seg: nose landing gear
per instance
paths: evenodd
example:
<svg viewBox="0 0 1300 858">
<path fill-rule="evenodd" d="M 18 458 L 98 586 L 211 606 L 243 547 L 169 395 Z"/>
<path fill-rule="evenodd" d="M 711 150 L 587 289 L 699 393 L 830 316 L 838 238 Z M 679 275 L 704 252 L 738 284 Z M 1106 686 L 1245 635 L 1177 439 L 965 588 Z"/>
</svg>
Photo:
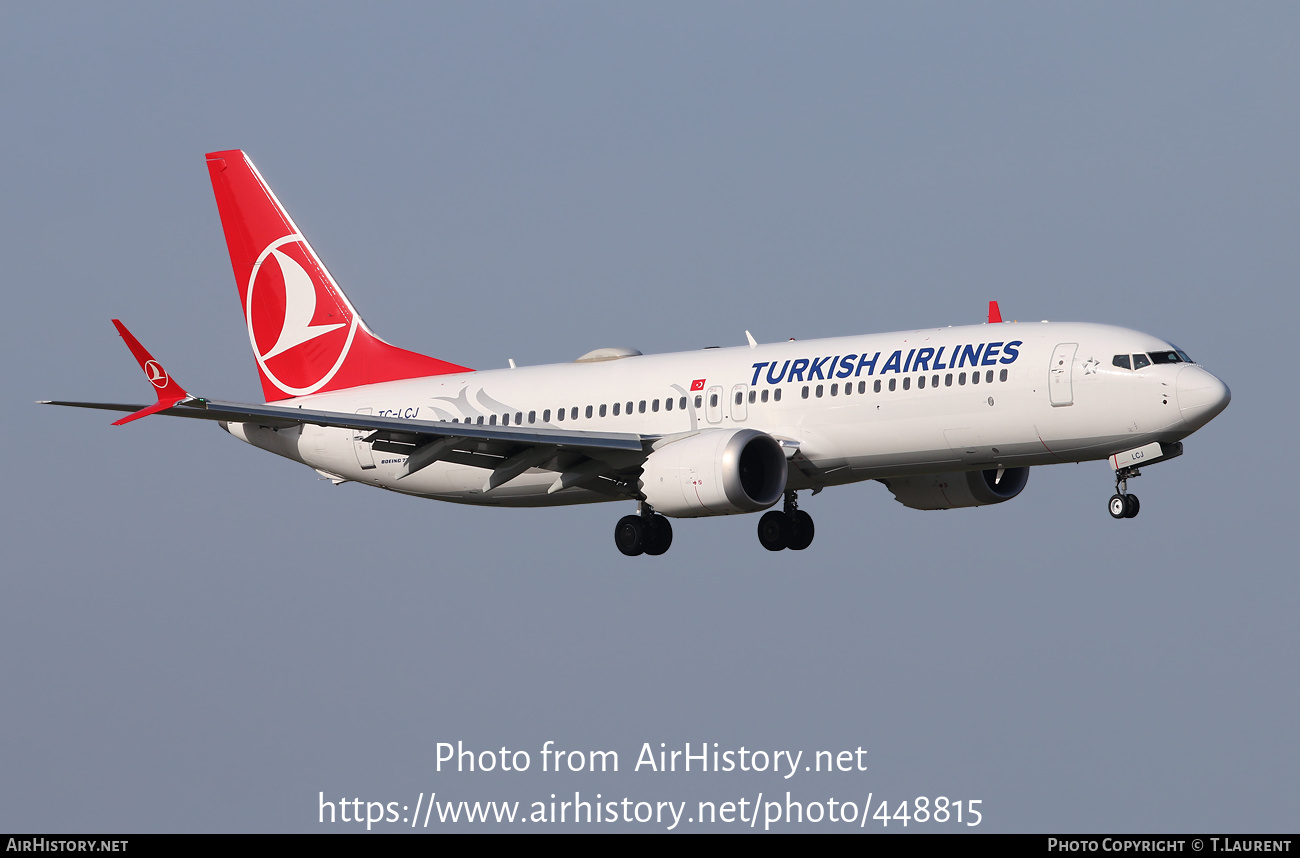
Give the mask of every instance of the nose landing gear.
<svg viewBox="0 0 1300 858">
<path fill-rule="evenodd" d="M 798 509 L 796 491 L 786 491 L 785 497 L 784 511 L 769 511 L 761 517 L 758 527 L 758 538 L 763 547 L 770 551 L 778 551 L 788 548 L 792 550 L 802 550 L 807 548 L 813 540 L 815 529 L 812 517 L 807 513 Z"/>
<path fill-rule="evenodd" d="M 1138 497 L 1127 492 L 1127 479 L 1139 476 L 1140 472 L 1137 468 L 1125 467 L 1116 471 L 1116 493 L 1109 499 L 1108 510 L 1113 519 L 1135 518 L 1138 514 L 1140 509 L 1140 503 Z"/>
</svg>

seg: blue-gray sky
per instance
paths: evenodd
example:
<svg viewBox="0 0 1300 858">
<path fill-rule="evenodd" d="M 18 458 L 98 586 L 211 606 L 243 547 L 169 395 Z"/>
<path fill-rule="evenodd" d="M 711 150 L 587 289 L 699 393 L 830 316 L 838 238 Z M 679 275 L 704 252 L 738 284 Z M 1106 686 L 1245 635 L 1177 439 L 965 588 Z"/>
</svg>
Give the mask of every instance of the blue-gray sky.
<svg viewBox="0 0 1300 858">
<path fill-rule="evenodd" d="M 6 484 L 0 638 L 0 831 L 317 831 L 318 795 L 411 803 L 422 789 L 448 799 L 548 800 L 549 793 L 688 802 L 792 795 L 797 800 L 981 799 L 985 831 L 1294 831 L 1299 790 L 1295 528 L 1296 407 L 1284 374 L 1294 357 L 1300 11 L 1290 4 L 227 4 L 9 4 L 0 11 L 0 86 L 7 164 L 0 176 L 0 248 L 12 327 L 4 342 L 4 442 L 15 455 Z M 1120 323 L 1173 340 L 1227 381 L 1230 409 L 1186 442 L 1186 455 L 1136 480 L 1142 517 L 1117 524 L 1104 512 L 1112 477 L 1104 462 L 1035 469 L 1022 497 L 994 508 L 923 513 L 903 508 L 877 483 L 832 489 L 802 503 L 817 519 L 818 540 L 803 554 L 763 552 L 751 516 L 678 522 L 668 556 L 627 560 L 613 548 L 612 525 L 627 505 L 532 511 L 476 510 L 317 481 L 314 472 L 240 444 L 211 426 L 157 418 L 111 429 L 111 415 L 34 406 L 39 398 L 147 401 L 147 386 L 107 320 L 119 316 L 193 393 L 253 401 L 259 389 L 202 154 L 222 147 L 247 150 L 373 328 L 392 342 L 473 367 L 559 362 L 610 344 L 655 352 L 773 340 L 979 322 L 991 297 L 1009 318 Z M 642 742 L 790 750 L 869 749 L 869 770 L 854 775 L 652 774 L 630 771 Z M 436 742 L 530 751 L 533 772 L 463 775 L 435 772 Z M 554 776 L 537 771 L 546 739 L 565 747 L 619 751 L 619 774 Z"/>
</svg>

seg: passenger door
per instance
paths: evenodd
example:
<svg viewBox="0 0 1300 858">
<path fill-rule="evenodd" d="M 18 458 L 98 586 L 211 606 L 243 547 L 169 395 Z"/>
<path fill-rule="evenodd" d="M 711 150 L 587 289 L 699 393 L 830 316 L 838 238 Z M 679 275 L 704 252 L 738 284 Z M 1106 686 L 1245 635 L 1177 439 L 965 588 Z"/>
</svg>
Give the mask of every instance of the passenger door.
<svg viewBox="0 0 1300 858">
<path fill-rule="evenodd" d="M 1073 401 L 1072 388 L 1072 368 L 1074 357 L 1078 347 L 1078 343 L 1063 343 L 1056 346 L 1053 353 L 1049 370 L 1049 393 L 1051 405 L 1055 407 L 1072 405 Z"/>
</svg>

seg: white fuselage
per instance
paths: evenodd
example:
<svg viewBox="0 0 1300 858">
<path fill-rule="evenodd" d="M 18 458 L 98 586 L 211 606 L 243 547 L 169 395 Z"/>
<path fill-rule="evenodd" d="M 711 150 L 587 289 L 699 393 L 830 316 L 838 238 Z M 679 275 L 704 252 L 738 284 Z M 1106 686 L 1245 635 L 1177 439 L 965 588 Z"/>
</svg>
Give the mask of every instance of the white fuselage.
<svg viewBox="0 0 1300 858">
<path fill-rule="evenodd" d="M 1181 441 L 1226 405 L 1227 387 L 1199 366 L 1185 362 L 1128 369 L 1114 364 L 1113 356 L 1172 349 L 1159 338 L 1117 327 L 1078 323 L 1003 323 L 628 357 L 600 361 L 460 373 L 376 384 L 276 403 L 329 411 L 450 422 L 670 436 L 710 429 L 752 428 L 771 435 L 794 453 L 787 487 L 799 489 L 908 475 L 1101 459 L 1151 443 Z M 228 429 L 241 439 L 338 477 L 415 495 L 465 503 L 535 506 L 608 500 L 612 497 L 575 486 L 549 495 L 556 474 L 536 468 L 486 492 L 483 469 L 441 461 L 398 481 L 405 457 L 374 451 L 355 430 L 306 426 L 278 430 L 236 423 Z"/>
</svg>

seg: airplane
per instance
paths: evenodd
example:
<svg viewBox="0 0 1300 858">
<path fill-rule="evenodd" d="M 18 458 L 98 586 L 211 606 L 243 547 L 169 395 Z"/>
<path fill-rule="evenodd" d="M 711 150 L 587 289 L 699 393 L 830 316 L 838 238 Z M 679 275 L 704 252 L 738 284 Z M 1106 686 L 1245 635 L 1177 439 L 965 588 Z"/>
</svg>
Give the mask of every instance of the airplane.
<svg viewBox="0 0 1300 858">
<path fill-rule="evenodd" d="M 1144 466 L 1181 456 L 1183 440 L 1225 409 L 1231 397 L 1226 385 L 1170 342 L 1137 331 L 1094 323 L 1005 323 L 993 301 L 986 324 L 761 345 L 746 331 L 747 345 L 659 355 L 623 348 L 597 348 L 566 364 L 475 370 L 391 345 L 370 330 L 249 158 L 240 149 L 208 153 L 207 164 L 265 400 L 261 405 L 208 399 L 189 394 L 117 319 L 113 322 L 157 394 L 151 405 L 58 401 L 49 404 L 130 412 L 114 426 L 156 414 L 214 421 L 236 439 L 313 468 L 334 483 L 361 483 L 419 497 L 486 506 L 531 507 L 612 501 L 638 504 L 615 524 L 615 545 L 624 555 L 663 555 L 673 542 L 669 519 L 759 513 L 758 542 L 770 551 L 807 549 L 814 537 L 814 519 L 798 505 L 798 493 L 877 479 L 905 506 L 923 511 L 1004 503 L 1023 492 L 1032 466 L 1109 459 L 1116 483 L 1107 508 L 1114 519 L 1135 518 L 1141 506 L 1126 485 Z"/>
</svg>

